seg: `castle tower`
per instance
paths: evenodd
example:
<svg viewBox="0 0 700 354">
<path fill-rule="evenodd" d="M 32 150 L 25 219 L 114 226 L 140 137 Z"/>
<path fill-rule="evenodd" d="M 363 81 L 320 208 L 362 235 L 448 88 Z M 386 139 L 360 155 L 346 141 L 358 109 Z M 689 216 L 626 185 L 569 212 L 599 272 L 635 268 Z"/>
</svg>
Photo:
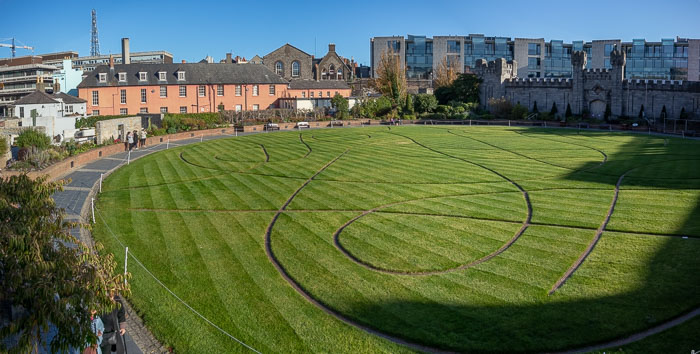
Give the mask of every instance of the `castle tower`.
<svg viewBox="0 0 700 354">
<path fill-rule="evenodd" d="M 584 72 L 587 62 L 587 54 L 583 51 L 576 51 L 572 53 L 571 60 L 573 69 L 572 76 L 572 92 L 571 103 L 572 113 L 578 115 L 582 114 L 585 106 L 584 95 Z"/>
<path fill-rule="evenodd" d="M 613 116 L 622 116 L 624 112 L 623 107 L 624 98 L 623 85 L 626 61 L 626 53 L 623 51 L 615 48 L 610 54 L 612 84 L 611 89 L 611 102 L 609 102 L 611 107 L 611 112 Z"/>
<path fill-rule="evenodd" d="M 488 109 L 488 100 L 491 98 L 499 98 L 507 96 L 504 83 L 507 79 L 511 79 L 515 77 L 516 73 L 515 69 L 517 65 L 515 61 L 509 62 L 502 58 L 499 58 L 494 61 L 488 61 L 484 59 L 477 59 L 474 70 L 475 74 L 481 78 L 482 82 L 480 86 L 480 102 L 483 107 Z"/>
</svg>

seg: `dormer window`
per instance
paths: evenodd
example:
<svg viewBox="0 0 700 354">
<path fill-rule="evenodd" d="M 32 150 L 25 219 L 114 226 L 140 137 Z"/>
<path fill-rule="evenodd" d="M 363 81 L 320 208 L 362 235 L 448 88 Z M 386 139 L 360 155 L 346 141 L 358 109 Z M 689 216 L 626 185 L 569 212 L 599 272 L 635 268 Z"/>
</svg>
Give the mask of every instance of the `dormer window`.
<svg viewBox="0 0 700 354">
<path fill-rule="evenodd" d="M 108 80 L 106 80 L 107 78 L 107 74 L 105 73 L 100 73 L 99 76 L 99 82 L 104 83 Z"/>
<path fill-rule="evenodd" d="M 178 74 L 178 80 L 180 81 L 184 81 L 185 79 L 185 72 L 183 71 L 178 71 L 177 76 Z"/>
<path fill-rule="evenodd" d="M 166 72 L 161 72 L 163 71 L 159 72 L 158 71 L 158 76 L 160 81 L 166 81 Z"/>
<path fill-rule="evenodd" d="M 127 77 L 125 72 L 121 72 L 118 74 L 119 82 L 126 82 L 126 79 Z"/>
<path fill-rule="evenodd" d="M 139 72 L 139 81 L 147 81 L 147 73 L 145 72 Z"/>
</svg>

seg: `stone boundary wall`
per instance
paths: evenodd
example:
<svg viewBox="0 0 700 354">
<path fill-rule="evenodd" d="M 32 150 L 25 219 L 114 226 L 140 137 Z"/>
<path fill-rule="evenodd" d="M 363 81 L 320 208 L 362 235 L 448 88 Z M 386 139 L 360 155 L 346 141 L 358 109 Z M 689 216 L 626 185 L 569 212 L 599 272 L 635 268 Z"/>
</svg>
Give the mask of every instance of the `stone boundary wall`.
<svg viewBox="0 0 700 354">
<path fill-rule="evenodd" d="M 86 164 L 102 158 L 117 154 L 126 150 L 124 143 L 119 143 L 90 150 L 56 163 L 42 170 L 36 171 L 31 171 L 27 173 L 29 177 L 34 178 L 46 175 L 49 180 L 57 180 L 80 167 Z M 152 136 L 147 138 L 146 144 L 147 146 L 181 140 L 202 137 L 218 135 L 236 135 L 236 130 L 233 126 L 213 129 L 191 131 L 159 136 Z M 360 126 L 368 122 L 372 125 L 379 125 L 381 121 L 368 119 L 364 120 L 342 121 L 343 126 Z M 243 132 L 247 133 L 260 132 L 265 132 L 265 125 L 253 125 L 251 126 L 243 126 Z M 286 131 L 295 130 L 296 123 L 278 123 L 280 131 Z M 309 122 L 310 128 L 321 128 L 330 127 L 330 121 L 324 121 L 320 122 Z M 0 177 L 5 177 L 22 174 L 22 171 L 6 170 L 0 171 Z"/>
</svg>

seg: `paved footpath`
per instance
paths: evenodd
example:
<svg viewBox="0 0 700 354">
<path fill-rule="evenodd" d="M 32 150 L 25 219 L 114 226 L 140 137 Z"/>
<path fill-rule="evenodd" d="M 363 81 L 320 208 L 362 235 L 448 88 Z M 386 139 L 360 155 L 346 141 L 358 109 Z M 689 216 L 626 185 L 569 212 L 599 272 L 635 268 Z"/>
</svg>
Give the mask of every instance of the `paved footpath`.
<svg viewBox="0 0 700 354">
<path fill-rule="evenodd" d="M 122 152 L 87 164 L 62 177 L 62 179 L 70 179 L 70 183 L 66 184 L 63 191 L 55 193 L 53 197 L 57 206 L 65 210 L 67 220 L 81 221 L 87 223 L 91 222 L 91 204 L 90 200 L 99 189 L 99 181 L 102 174 L 106 175 L 113 170 L 126 164 L 129 152 Z M 128 328 L 125 338 L 128 353 L 132 354 L 151 353 L 168 353 L 168 349 L 161 345 L 144 325 L 141 319 L 129 304 L 126 304 L 128 316 L 127 322 Z M 134 160 L 152 153 L 167 149 L 166 142 L 136 150 L 132 150 L 130 159 Z M 201 138 L 195 138 L 175 141 L 169 145 L 174 147 L 212 140 L 232 137 L 232 135 L 220 135 Z M 87 230 L 73 229 L 70 233 L 89 245 L 93 244 L 91 236 Z M 252 133 L 240 133 L 237 135 L 247 135 Z"/>
</svg>

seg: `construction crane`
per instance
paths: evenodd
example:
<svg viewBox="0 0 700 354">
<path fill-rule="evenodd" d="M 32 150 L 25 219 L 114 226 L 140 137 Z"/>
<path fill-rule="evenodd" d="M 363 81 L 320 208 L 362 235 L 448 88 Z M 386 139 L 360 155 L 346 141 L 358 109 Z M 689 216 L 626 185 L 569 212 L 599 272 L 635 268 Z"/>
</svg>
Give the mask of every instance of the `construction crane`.
<svg viewBox="0 0 700 354">
<path fill-rule="evenodd" d="M 16 55 L 16 48 L 31 50 L 33 52 L 34 48 L 29 46 L 23 45 L 16 45 L 15 42 L 15 38 L 9 38 L 5 39 L 2 39 L 2 41 L 12 40 L 12 44 L 0 43 L 0 47 L 6 47 L 11 48 L 12 52 L 13 59 Z"/>
</svg>

